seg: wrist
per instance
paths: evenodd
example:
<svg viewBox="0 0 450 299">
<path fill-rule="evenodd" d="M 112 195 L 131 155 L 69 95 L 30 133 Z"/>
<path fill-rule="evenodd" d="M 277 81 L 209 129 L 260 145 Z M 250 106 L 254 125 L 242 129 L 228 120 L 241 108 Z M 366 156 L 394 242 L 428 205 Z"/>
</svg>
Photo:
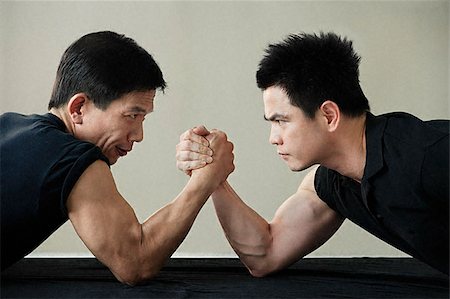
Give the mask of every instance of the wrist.
<svg viewBox="0 0 450 299">
<path fill-rule="evenodd" d="M 217 183 L 216 185 L 212 180 L 208 179 L 201 175 L 196 175 L 198 174 L 194 171 L 191 175 L 187 185 L 186 186 L 194 192 L 196 192 L 203 195 L 204 196 L 209 197 L 214 191 L 217 187 Z"/>
<path fill-rule="evenodd" d="M 233 193 L 232 190 L 231 186 L 229 185 L 227 181 L 223 181 L 225 182 L 220 183 L 211 195 L 212 199 L 214 200 L 218 198 L 221 199 L 219 198 L 227 197 L 228 194 Z"/>
<path fill-rule="evenodd" d="M 230 186 L 229 185 L 227 181 L 228 180 L 226 180 L 221 183 L 215 188 L 214 193 L 216 192 L 220 192 L 227 191 Z"/>
</svg>

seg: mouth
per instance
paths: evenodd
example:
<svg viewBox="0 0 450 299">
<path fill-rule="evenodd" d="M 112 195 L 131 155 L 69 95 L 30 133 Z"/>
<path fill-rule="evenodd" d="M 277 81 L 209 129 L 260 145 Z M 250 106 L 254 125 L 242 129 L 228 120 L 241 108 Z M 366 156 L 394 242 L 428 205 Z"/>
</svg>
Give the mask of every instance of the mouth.
<svg viewBox="0 0 450 299">
<path fill-rule="evenodd" d="M 125 149 L 118 147 L 116 147 L 116 150 L 119 156 L 126 156 L 127 154 L 130 150 Z"/>
<path fill-rule="evenodd" d="M 289 155 L 287 154 L 278 152 L 278 155 L 283 159 L 287 159 Z"/>
</svg>

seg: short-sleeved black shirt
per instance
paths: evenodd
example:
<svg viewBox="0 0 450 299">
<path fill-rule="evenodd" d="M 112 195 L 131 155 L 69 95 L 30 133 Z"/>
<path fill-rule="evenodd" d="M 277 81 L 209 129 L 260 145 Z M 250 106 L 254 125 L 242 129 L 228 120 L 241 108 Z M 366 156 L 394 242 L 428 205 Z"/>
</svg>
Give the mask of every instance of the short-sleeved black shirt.
<svg viewBox="0 0 450 299">
<path fill-rule="evenodd" d="M 2 270 L 22 258 L 33 250 L 39 245 L 68 219 L 66 208 L 66 201 L 74 185 L 87 167 L 97 160 L 102 160 L 109 164 L 108 160 L 102 153 L 100 149 L 93 144 L 81 141 L 66 132 L 65 124 L 57 117 L 51 114 L 29 116 L 13 113 L 6 113 L 0 116 L 0 204 L 1 216 L 1 266 Z"/>
<path fill-rule="evenodd" d="M 393 113 L 377 116 L 368 113 L 366 124 L 366 164 L 361 184 L 334 171 L 321 166 L 317 170 L 315 178 L 315 188 L 318 195 L 328 206 L 364 229 L 395 247 L 445 273 L 449 273 L 449 130 L 450 124 L 448 120 L 423 121 L 409 114 L 403 113 Z"/>
</svg>

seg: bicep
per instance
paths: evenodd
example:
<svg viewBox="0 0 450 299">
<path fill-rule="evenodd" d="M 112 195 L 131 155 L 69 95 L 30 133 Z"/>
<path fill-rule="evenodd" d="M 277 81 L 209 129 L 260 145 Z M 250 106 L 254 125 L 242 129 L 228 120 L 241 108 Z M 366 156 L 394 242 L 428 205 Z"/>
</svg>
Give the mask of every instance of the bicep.
<svg viewBox="0 0 450 299">
<path fill-rule="evenodd" d="M 276 261 L 280 268 L 284 267 L 294 262 L 313 251 L 327 241 L 336 231 L 340 226 L 344 219 L 321 200 L 317 195 L 314 188 L 314 179 L 315 169 L 307 175 L 296 193 L 284 202 L 277 211 L 273 219 L 270 224 L 271 234 L 273 239 L 271 251 L 271 255 Z"/>
<path fill-rule="evenodd" d="M 114 264 L 118 262 L 115 258 L 124 254 L 132 254 L 133 250 L 129 247 L 136 243 L 140 233 L 140 225 L 137 220 L 133 210 L 117 191 L 111 172 L 106 164 L 101 161 L 96 161 L 86 169 L 75 185 L 70 194 L 67 203 L 67 207 L 70 219 L 77 233 L 88 248 L 97 258 L 108 266 L 114 268 Z"/>
</svg>

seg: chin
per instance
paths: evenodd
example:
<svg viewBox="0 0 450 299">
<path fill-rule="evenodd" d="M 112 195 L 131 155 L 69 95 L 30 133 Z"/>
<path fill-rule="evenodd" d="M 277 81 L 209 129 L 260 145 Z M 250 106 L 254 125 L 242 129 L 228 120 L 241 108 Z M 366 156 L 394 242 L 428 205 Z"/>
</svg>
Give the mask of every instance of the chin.
<svg viewBox="0 0 450 299">
<path fill-rule="evenodd" d="M 108 159 L 110 165 L 114 165 L 118 160 L 120 158 L 116 157 L 113 157 L 113 158 L 106 156 Z"/>
<path fill-rule="evenodd" d="M 300 165 L 302 164 L 298 165 L 299 164 L 295 165 L 290 165 L 288 164 L 289 169 L 294 172 L 299 172 L 304 170 L 307 169 L 313 165 L 314 164 L 308 165 Z"/>
<path fill-rule="evenodd" d="M 296 172 L 303 170 L 301 169 L 303 168 L 296 166 L 298 165 L 293 166 L 295 165 L 288 165 L 288 167 L 291 171 Z"/>
</svg>

